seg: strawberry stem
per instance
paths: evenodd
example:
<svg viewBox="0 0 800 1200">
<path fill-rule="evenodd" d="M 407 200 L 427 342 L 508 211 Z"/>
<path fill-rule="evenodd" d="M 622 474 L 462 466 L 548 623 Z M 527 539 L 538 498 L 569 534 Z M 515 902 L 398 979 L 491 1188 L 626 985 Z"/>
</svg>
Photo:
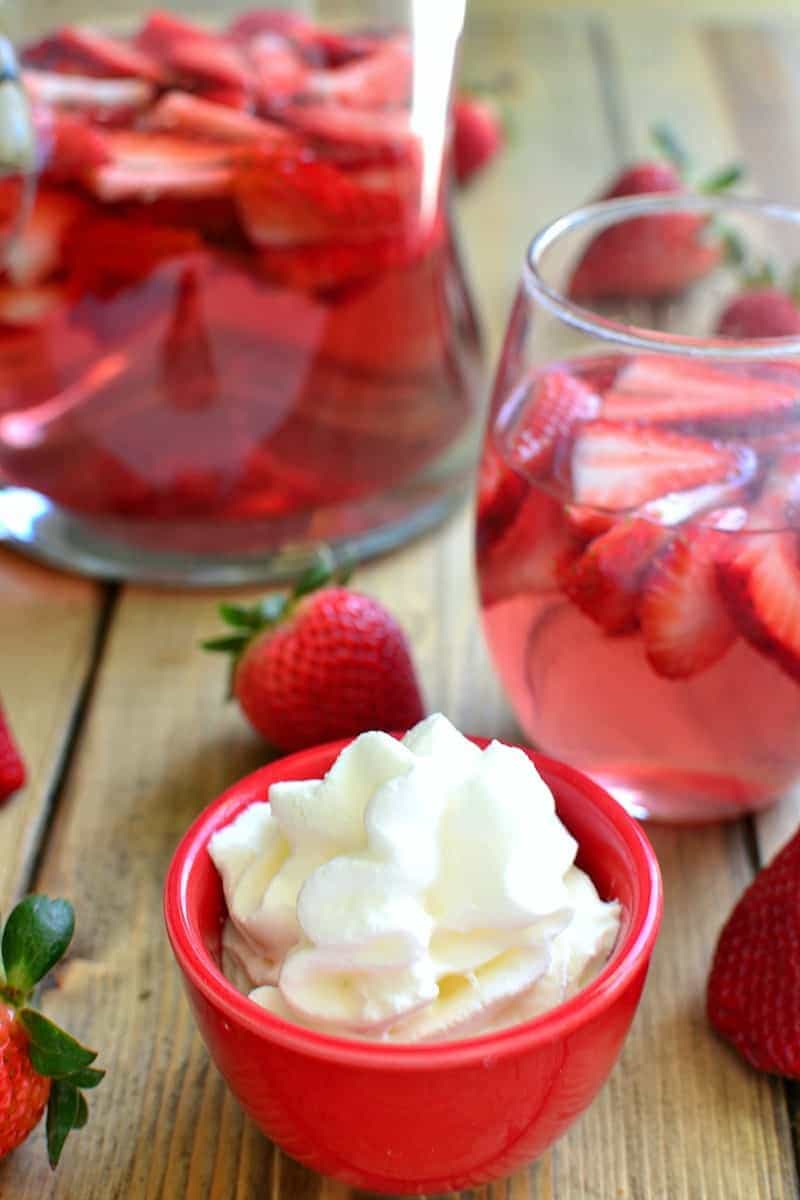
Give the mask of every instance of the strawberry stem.
<svg viewBox="0 0 800 1200">
<path fill-rule="evenodd" d="M 726 191 L 743 178 L 746 172 L 742 164 L 734 162 L 719 169 L 704 181 L 698 184 L 698 191 L 711 195 Z"/>
<path fill-rule="evenodd" d="M 650 137 L 662 155 L 669 162 L 683 175 L 690 169 L 690 158 L 686 149 L 672 128 L 666 122 L 657 122 L 650 127 Z"/>
</svg>

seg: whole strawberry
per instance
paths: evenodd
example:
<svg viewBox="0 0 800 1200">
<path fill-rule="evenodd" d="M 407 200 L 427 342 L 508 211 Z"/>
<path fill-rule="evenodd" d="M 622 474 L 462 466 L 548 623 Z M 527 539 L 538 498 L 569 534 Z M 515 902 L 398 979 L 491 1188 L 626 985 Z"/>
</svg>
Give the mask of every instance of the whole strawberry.
<svg viewBox="0 0 800 1200">
<path fill-rule="evenodd" d="M 708 983 L 707 1006 L 710 1022 L 756 1069 L 800 1079 L 800 857 L 800 830 L 757 877 L 737 903 L 719 938 Z"/>
<path fill-rule="evenodd" d="M 66 952 L 74 931 L 74 914 L 70 903 L 32 894 L 14 907 L 3 929 L 0 945 L 0 1159 L 21 1144 L 37 1125 L 47 1107 L 47 1142 L 50 1165 L 55 1168 L 70 1130 L 83 1128 L 89 1114 L 83 1090 L 97 1086 L 105 1074 L 91 1065 L 97 1056 L 29 1005 L 36 985 Z"/>
<path fill-rule="evenodd" d="M 253 727 L 272 744 L 286 752 L 371 730 L 400 730 L 412 726 L 424 716 L 423 704 L 406 637 L 393 616 L 377 601 L 333 582 L 330 570 L 323 564 L 311 568 L 291 594 L 272 594 L 253 607 L 225 604 L 220 607 L 221 616 L 236 632 L 203 643 L 205 649 L 233 654 L 232 691 Z"/>
<path fill-rule="evenodd" d="M 569 284 L 569 296 L 580 301 L 592 301 L 605 298 L 657 298 L 678 292 L 713 269 L 723 258 L 727 250 L 725 238 L 711 229 L 704 215 L 681 211 L 634 218 L 609 226 L 593 238 L 579 260 Z M 669 130 L 659 125 L 653 131 L 653 136 L 666 160 L 648 160 L 631 165 L 615 178 L 598 199 L 606 200 L 627 196 L 682 192 L 687 188 L 686 175 L 688 164 L 686 153 Z M 710 193 L 725 190 L 741 177 L 741 168 L 732 164 L 697 186 L 699 191 Z"/>
<path fill-rule="evenodd" d="M 779 284 L 773 264 L 766 260 L 742 275 L 743 288 L 725 306 L 717 319 L 716 332 L 724 336 L 742 339 L 796 336 L 800 335 L 800 272 L 794 271 L 784 287 Z"/>
<path fill-rule="evenodd" d="M 7 799 L 15 792 L 24 785 L 26 778 L 26 768 L 15 742 L 3 710 L 0 706 L 0 803 Z"/>
<path fill-rule="evenodd" d="M 503 123 L 496 110 L 490 102 L 472 94 L 464 93 L 456 99 L 453 109 L 453 162 L 456 179 L 459 185 L 464 186 L 483 170 L 502 148 L 505 138 Z"/>
</svg>

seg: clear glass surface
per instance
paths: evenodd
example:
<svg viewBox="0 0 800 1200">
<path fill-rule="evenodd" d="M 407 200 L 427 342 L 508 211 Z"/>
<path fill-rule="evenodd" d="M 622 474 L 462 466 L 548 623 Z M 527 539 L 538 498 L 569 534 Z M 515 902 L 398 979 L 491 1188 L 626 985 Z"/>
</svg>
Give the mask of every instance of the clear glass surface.
<svg viewBox="0 0 800 1200">
<path fill-rule="evenodd" d="M 711 197 L 660 197 L 608 201 L 568 215 L 544 230 L 531 244 L 497 374 L 478 482 L 476 553 L 483 623 L 492 655 L 523 729 L 536 747 L 588 771 L 636 815 L 691 822 L 733 817 L 769 805 L 800 776 L 800 337 L 739 340 L 715 332 L 722 312 L 742 283 L 719 251 L 722 229 L 746 246 L 751 261 L 771 260 L 783 273 L 800 260 L 800 213 L 779 206 Z M 617 235 L 632 220 L 658 240 L 688 221 L 712 255 L 696 282 L 668 296 L 597 301 L 593 312 L 569 298 L 571 279 L 590 243 L 603 231 Z"/>
</svg>

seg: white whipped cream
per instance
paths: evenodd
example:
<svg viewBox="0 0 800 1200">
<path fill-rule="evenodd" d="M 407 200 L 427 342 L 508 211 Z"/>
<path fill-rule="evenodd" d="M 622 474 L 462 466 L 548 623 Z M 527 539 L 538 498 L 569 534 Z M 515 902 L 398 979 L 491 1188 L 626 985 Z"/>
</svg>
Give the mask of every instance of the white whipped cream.
<svg viewBox="0 0 800 1200">
<path fill-rule="evenodd" d="M 556 815 L 552 794 L 524 752 L 494 741 L 482 752 L 439 714 L 422 721 L 400 741 L 380 732 L 363 733 L 342 752 L 324 779 L 272 784 L 268 803 L 254 803 L 211 839 L 209 852 L 222 878 L 229 915 L 223 937 L 225 973 L 258 1004 L 287 1019 L 328 1032 L 403 1042 L 466 1036 L 528 1019 L 560 1003 L 596 975 L 610 955 L 619 930 L 620 905 L 601 901 L 587 875 L 573 865 L 577 846 Z"/>
</svg>

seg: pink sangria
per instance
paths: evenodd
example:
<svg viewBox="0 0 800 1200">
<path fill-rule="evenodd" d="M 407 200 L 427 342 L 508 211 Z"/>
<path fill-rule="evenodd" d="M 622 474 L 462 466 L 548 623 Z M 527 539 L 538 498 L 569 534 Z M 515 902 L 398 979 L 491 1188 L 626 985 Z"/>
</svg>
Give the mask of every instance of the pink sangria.
<svg viewBox="0 0 800 1200">
<path fill-rule="evenodd" d="M 627 298 L 620 306 L 653 322 L 652 331 L 580 309 L 560 295 L 549 264 L 559 236 L 549 231 L 532 245 L 526 282 L 513 312 L 479 474 L 477 510 L 477 565 L 484 628 L 494 659 L 523 729 L 536 746 L 589 772 L 637 815 L 680 821 L 711 820 L 765 807 L 800 777 L 800 340 L 735 342 L 719 337 L 692 338 L 680 332 L 698 313 L 713 326 L 728 272 L 704 281 L 701 291 L 653 304 Z M 594 220 L 621 220 L 652 208 L 653 200 L 599 205 L 561 223 L 585 234 Z M 744 202 L 697 200 L 697 211 L 724 209 L 754 221 L 758 211 Z M 791 234 L 800 239 L 800 216 L 776 213 Z M 575 246 L 557 269 L 563 277 L 576 261 Z"/>
<path fill-rule="evenodd" d="M 76 23 L 19 39 L 18 60 L 36 144 L 35 173 L 0 181 L 0 229 L 5 231 L 0 303 L 0 521 L 7 536 L 60 564 L 126 576 L 206 582 L 292 574 L 321 541 L 355 555 L 386 548 L 437 519 L 450 507 L 471 466 L 480 383 L 478 335 L 447 215 L 447 125 L 451 74 L 460 27 L 456 7 L 430 30 L 397 26 L 343 32 L 286 10 L 262 8 L 206 23 L 171 11 L 152 11 L 114 33 Z M 415 54 L 412 35 L 439 37 L 436 79 Z M 34 30 L 37 16 L 25 2 L 24 20 Z"/>
</svg>

